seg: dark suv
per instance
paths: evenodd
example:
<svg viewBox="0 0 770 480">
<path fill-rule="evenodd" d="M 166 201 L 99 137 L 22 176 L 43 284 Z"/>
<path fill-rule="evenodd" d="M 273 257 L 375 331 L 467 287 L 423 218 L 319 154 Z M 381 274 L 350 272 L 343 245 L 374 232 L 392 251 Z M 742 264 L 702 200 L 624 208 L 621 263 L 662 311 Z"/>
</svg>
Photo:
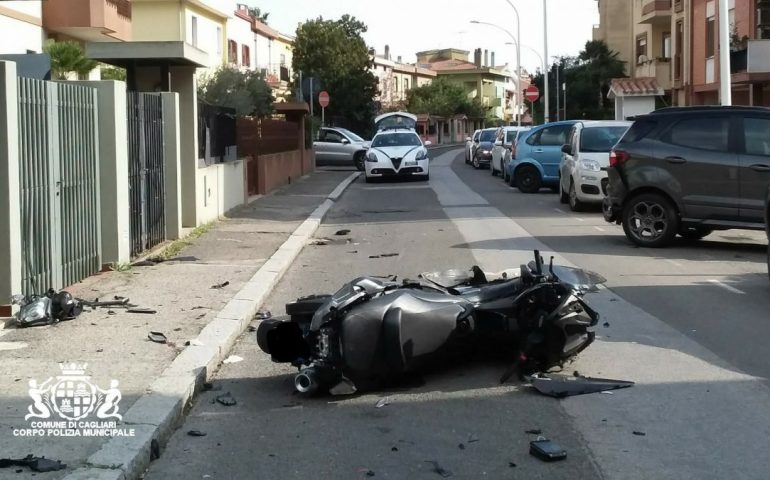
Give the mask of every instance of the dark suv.
<svg viewBox="0 0 770 480">
<path fill-rule="evenodd" d="M 661 247 L 669 243 L 677 234 L 689 239 L 701 239 L 713 231 L 735 228 L 761 230 L 765 228 L 765 206 L 767 190 L 770 180 L 770 107 L 668 107 L 639 117 L 610 153 L 609 182 L 603 205 L 605 221 L 622 224 L 627 237 L 635 244 L 646 247 Z"/>
<path fill-rule="evenodd" d="M 765 216 L 766 228 L 766 233 L 768 241 L 768 253 L 767 257 L 768 269 L 768 275 L 770 278 L 770 187 L 769 185 L 767 192 Z"/>
</svg>

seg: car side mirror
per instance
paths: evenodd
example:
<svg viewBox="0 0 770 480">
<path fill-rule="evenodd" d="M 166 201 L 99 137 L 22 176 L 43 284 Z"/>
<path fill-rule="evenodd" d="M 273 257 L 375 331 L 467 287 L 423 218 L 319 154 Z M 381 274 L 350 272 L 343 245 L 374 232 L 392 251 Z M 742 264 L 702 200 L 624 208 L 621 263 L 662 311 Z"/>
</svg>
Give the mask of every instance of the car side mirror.
<svg viewBox="0 0 770 480">
<path fill-rule="evenodd" d="M 429 141 L 425 141 L 424 144 L 426 146 L 431 146 L 432 144 L 432 142 L 428 140 Z"/>
<path fill-rule="evenodd" d="M 572 155 L 572 149 L 570 144 L 566 144 L 562 146 L 561 151 L 564 153 L 568 155 Z"/>
<path fill-rule="evenodd" d="M 347 139 L 343 139 L 342 141 L 342 145 L 343 144 L 347 145 L 351 143 L 350 140 Z"/>
</svg>

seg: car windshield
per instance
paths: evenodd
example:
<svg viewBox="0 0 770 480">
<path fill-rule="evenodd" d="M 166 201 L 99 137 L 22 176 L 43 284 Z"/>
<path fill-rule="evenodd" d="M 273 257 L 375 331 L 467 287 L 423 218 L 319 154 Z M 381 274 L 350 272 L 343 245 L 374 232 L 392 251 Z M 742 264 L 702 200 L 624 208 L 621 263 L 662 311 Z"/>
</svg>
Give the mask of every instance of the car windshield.
<svg viewBox="0 0 770 480">
<path fill-rule="evenodd" d="M 422 144 L 420 139 L 415 133 L 389 133 L 376 136 L 373 140 L 372 147 L 389 147 L 412 146 L 419 146 Z"/>
<path fill-rule="evenodd" d="M 612 148 L 619 140 L 627 130 L 628 127 L 618 126 L 616 127 L 590 127 L 582 130 L 580 144 L 580 151 L 585 152 L 609 152 Z"/>
<path fill-rule="evenodd" d="M 480 142 L 493 142 L 495 138 L 495 130 L 486 130 L 481 132 L 480 138 Z"/>
<path fill-rule="evenodd" d="M 347 135 L 348 137 L 354 141 L 359 142 L 364 142 L 365 140 L 351 131 L 346 129 L 338 129 Z"/>
<path fill-rule="evenodd" d="M 511 144 L 515 143 L 517 136 L 519 133 L 519 131 L 508 131 L 506 135 L 506 142 L 507 144 Z"/>
</svg>

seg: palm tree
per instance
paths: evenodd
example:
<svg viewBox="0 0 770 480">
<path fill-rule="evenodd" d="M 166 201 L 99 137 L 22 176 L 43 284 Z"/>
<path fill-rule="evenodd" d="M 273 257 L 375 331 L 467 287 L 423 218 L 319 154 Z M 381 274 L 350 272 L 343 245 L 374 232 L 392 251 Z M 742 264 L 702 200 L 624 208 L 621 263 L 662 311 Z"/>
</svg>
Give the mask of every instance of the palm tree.
<svg viewBox="0 0 770 480">
<path fill-rule="evenodd" d="M 46 44 L 43 49 L 51 58 L 51 65 L 52 75 L 55 79 L 62 80 L 66 80 L 69 73 L 74 73 L 80 76 L 86 75 L 97 66 L 97 62 L 93 60 L 86 58 L 79 44 L 69 41 L 59 42 L 51 41 Z"/>
<path fill-rule="evenodd" d="M 598 108 L 603 110 L 604 100 L 603 90 L 609 83 L 613 77 L 622 76 L 624 71 L 624 62 L 618 58 L 620 53 L 611 50 L 604 41 L 588 41 L 583 51 L 580 53 L 578 58 L 587 65 L 592 79 L 593 84 L 598 85 Z"/>
<path fill-rule="evenodd" d="M 248 9 L 249 15 L 258 21 L 266 25 L 267 25 L 267 20 L 269 16 L 269 12 L 262 13 L 260 7 L 249 7 Z"/>
</svg>

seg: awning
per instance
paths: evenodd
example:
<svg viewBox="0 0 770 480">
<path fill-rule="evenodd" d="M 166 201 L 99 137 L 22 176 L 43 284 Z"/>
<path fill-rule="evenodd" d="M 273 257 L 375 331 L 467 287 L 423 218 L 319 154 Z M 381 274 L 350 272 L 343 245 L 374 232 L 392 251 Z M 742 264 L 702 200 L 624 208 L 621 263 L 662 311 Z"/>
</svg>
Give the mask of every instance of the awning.
<svg viewBox="0 0 770 480">
<path fill-rule="evenodd" d="M 179 66 L 206 67 L 209 59 L 207 53 L 185 42 L 179 41 L 149 41 L 135 42 L 87 42 L 85 52 L 87 57 L 104 63 L 124 68 L 131 66 Z"/>
</svg>

